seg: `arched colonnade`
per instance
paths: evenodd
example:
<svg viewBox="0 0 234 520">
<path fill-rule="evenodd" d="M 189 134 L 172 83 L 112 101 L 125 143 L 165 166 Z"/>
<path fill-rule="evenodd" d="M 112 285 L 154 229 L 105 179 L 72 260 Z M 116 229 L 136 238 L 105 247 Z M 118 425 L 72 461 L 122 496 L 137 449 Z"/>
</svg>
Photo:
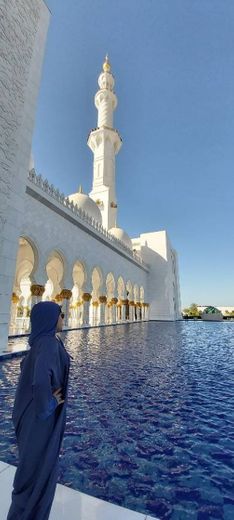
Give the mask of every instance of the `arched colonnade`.
<svg viewBox="0 0 234 520">
<path fill-rule="evenodd" d="M 27 237 L 20 237 L 17 259 L 15 279 L 12 296 L 9 331 L 10 335 L 15 334 L 22 334 L 29 331 L 30 312 L 33 305 L 40 301 L 55 301 L 62 306 L 65 317 L 65 328 L 76 328 L 84 326 L 93 326 L 144 320 L 149 320 L 149 304 L 145 302 L 145 294 L 144 287 L 139 285 L 133 280 L 125 280 L 124 275 L 120 274 L 115 275 L 112 271 L 104 273 L 100 265 L 89 266 L 84 260 L 77 259 L 70 268 L 70 272 L 68 273 L 67 264 L 64 254 L 55 249 L 48 252 L 43 258 L 39 258 L 38 251 L 33 241 Z"/>
</svg>

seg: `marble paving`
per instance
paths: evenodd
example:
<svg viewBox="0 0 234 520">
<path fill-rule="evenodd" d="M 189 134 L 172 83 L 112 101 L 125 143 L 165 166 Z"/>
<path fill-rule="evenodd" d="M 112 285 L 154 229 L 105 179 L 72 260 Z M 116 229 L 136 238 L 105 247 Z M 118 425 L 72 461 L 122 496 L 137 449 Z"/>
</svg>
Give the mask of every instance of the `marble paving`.
<svg viewBox="0 0 234 520">
<path fill-rule="evenodd" d="M 55 498 L 53 504 L 50 517 L 50 520 L 81 520 L 156 520 L 153 517 L 140 513 L 115 505 L 85 494 L 62 485 L 58 484 L 56 490 Z M 6 520 L 6 516 L 10 505 L 12 486 L 15 471 L 15 467 L 0 461 L 0 483 L 1 495 L 0 520 Z"/>
</svg>

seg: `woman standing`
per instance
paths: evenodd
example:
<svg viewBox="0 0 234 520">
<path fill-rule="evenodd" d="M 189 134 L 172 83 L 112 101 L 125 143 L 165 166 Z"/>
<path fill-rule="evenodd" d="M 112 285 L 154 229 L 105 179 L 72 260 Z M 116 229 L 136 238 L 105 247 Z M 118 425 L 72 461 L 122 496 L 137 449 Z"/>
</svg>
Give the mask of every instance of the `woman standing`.
<svg viewBox="0 0 234 520">
<path fill-rule="evenodd" d="M 19 461 L 14 480 L 11 506 L 6 520 L 48 520 L 55 492 L 58 473 L 58 460 L 65 427 L 66 417 L 67 392 L 70 358 L 61 340 L 56 337 L 56 332 L 62 331 L 63 323 L 63 317 L 60 306 L 53 302 L 40 302 L 33 307 L 31 314 L 31 334 L 29 339 L 30 349 L 28 353 L 21 363 L 21 372 L 16 393 L 13 412 L 13 422 L 15 430 L 19 454 Z"/>
</svg>

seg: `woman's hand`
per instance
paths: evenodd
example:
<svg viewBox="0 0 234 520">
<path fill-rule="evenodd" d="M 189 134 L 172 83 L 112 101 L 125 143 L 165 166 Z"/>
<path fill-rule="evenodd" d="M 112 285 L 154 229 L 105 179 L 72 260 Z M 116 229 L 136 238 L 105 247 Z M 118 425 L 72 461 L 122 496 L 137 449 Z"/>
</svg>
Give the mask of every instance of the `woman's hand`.
<svg viewBox="0 0 234 520">
<path fill-rule="evenodd" d="M 64 398 L 63 400 L 62 392 L 62 388 L 58 388 L 53 394 L 53 395 L 57 401 L 58 405 L 59 405 L 65 402 Z"/>
</svg>

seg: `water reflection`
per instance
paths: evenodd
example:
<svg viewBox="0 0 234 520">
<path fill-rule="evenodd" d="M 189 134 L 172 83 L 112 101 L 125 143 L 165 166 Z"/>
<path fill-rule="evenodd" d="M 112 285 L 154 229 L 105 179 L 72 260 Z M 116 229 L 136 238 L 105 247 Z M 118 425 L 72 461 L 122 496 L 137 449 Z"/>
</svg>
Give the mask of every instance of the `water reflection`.
<svg viewBox="0 0 234 520">
<path fill-rule="evenodd" d="M 63 338 L 67 348 L 73 357 L 71 371 L 67 428 L 61 460 L 61 482 L 85 492 L 160 518 L 187 519 L 223 518 L 229 520 L 234 516 L 232 492 L 234 438 L 233 423 L 234 397 L 234 323 L 180 323 L 144 323 L 63 333 Z M 1 369 L 1 385 L 0 389 L 1 409 L 5 419 L 0 436 L 0 458 L 10 462 L 15 461 L 15 455 L 9 408 L 18 374 L 19 359 L 4 363 Z"/>
</svg>

